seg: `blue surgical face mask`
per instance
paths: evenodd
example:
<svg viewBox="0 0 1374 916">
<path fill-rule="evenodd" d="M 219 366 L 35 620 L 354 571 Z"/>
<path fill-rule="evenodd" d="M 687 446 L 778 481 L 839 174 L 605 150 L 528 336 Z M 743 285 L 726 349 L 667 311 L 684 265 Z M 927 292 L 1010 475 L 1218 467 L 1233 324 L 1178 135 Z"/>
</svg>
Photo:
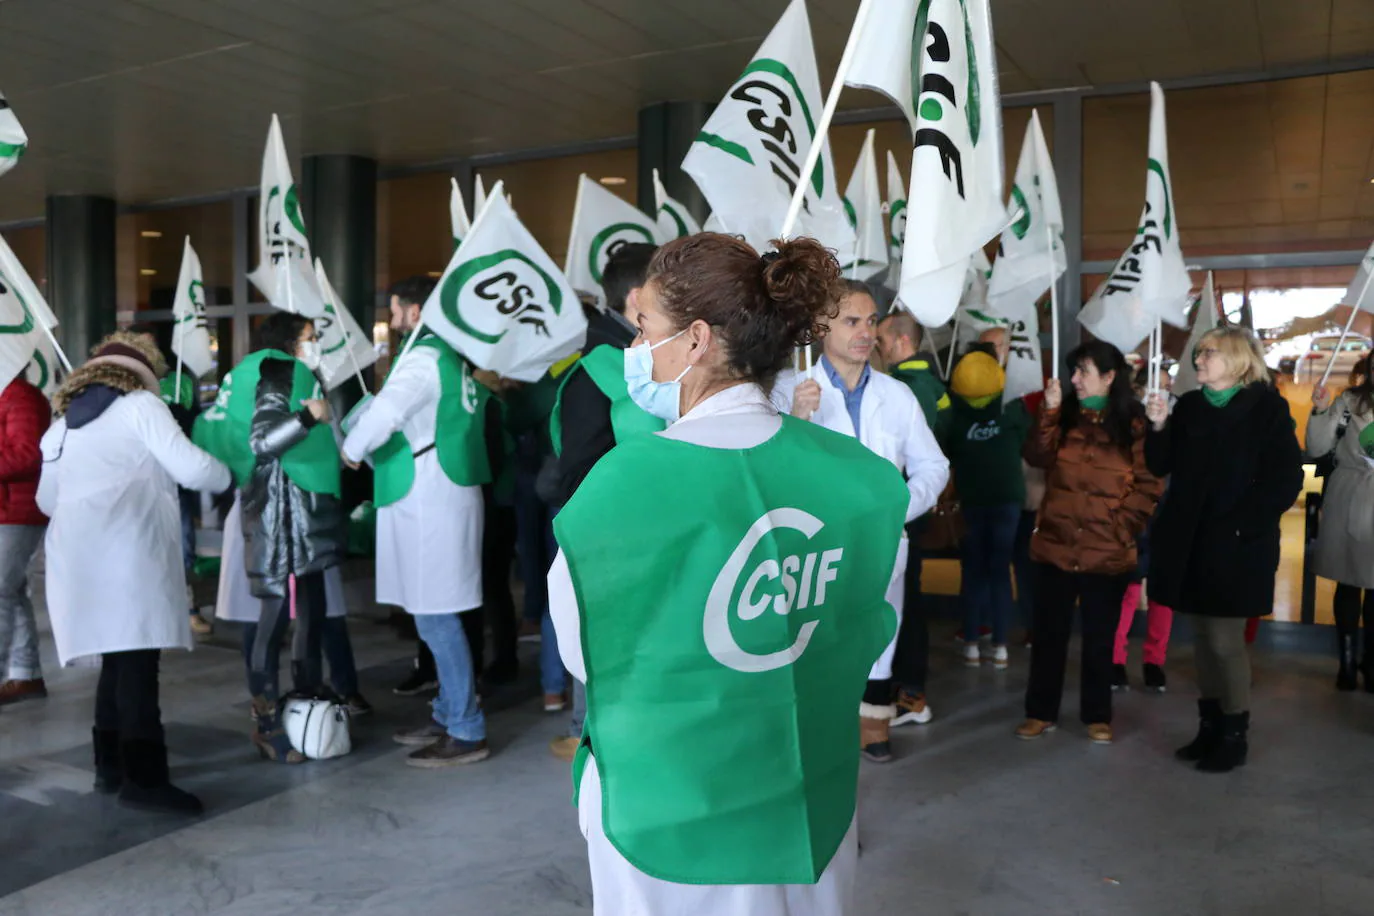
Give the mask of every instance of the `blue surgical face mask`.
<svg viewBox="0 0 1374 916">
<path fill-rule="evenodd" d="M 626 349 L 624 373 L 629 396 L 640 408 L 670 424 L 680 418 L 680 380 L 692 369 L 690 365 L 670 382 L 658 382 L 653 379 L 653 350 L 676 339 L 685 333 L 686 329 L 655 344 L 644 343 Z"/>
</svg>

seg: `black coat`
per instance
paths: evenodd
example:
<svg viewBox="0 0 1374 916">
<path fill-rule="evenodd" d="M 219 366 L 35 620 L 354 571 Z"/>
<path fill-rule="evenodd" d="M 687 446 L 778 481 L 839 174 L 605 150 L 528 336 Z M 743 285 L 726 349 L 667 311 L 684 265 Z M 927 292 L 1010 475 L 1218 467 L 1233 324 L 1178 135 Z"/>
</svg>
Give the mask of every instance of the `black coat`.
<svg viewBox="0 0 1374 916">
<path fill-rule="evenodd" d="M 1225 408 L 1212 407 L 1199 390 L 1181 396 L 1164 430 L 1147 434 L 1145 459 L 1152 474 L 1169 476 L 1169 494 L 1151 531 L 1149 597 L 1179 612 L 1221 617 L 1257 617 L 1271 613 L 1280 547 L 1280 518 L 1296 501 L 1303 484 L 1302 457 L 1287 401 L 1273 389 L 1257 382 L 1238 392 Z"/>
</svg>

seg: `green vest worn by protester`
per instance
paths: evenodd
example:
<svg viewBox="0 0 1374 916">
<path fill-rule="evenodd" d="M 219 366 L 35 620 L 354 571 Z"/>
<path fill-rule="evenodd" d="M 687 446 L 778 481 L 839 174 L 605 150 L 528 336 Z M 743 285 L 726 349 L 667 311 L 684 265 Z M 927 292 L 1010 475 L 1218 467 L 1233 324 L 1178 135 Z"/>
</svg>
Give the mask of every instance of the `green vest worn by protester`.
<svg viewBox="0 0 1374 916">
<path fill-rule="evenodd" d="M 422 332 L 421 338 L 414 343 L 413 348 L 430 348 L 438 354 L 440 393 L 435 426 L 436 438 L 434 443 L 411 444 L 403 432 L 397 431 L 373 454 L 374 474 L 374 503 L 379 508 L 396 503 L 409 493 L 415 482 L 415 452 L 434 448 L 441 468 L 448 479 L 458 486 L 476 486 L 490 483 L 492 478 L 485 440 L 485 410 L 489 392 L 473 378 L 466 363 L 455 350 L 436 335 Z"/>
<path fill-rule="evenodd" d="M 555 455 L 561 455 L 561 405 L 564 388 L 579 369 L 586 372 L 600 391 L 607 397 L 611 405 L 610 415 L 613 431 L 617 445 L 633 435 L 658 432 L 667 427 L 665 422 L 643 410 L 630 398 L 624 375 L 624 350 L 604 343 L 590 351 L 568 372 L 558 390 L 558 396 L 550 421 L 550 432 Z"/>
<path fill-rule="evenodd" d="M 897 617 L 885 598 L 903 526 L 908 491 L 894 466 L 851 438 L 784 416 L 782 429 L 767 442 L 748 450 L 714 449 L 652 435 L 633 436 L 602 459 L 554 521 L 580 607 L 581 644 L 587 672 L 586 737 L 574 771 L 578 786 L 590 743 L 602 782 L 604 832 L 634 867 L 660 880 L 691 884 L 815 883 L 836 852 L 854 817 L 858 771 L 858 708 L 871 666 L 893 637 Z M 665 716 L 663 696 L 677 698 Z"/>
<path fill-rule="evenodd" d="M 917 358 L 902 362 L 889 371 L 892 377 L 906 384 L 916 397 L 930 428 L 934 429 L 937 413 L 949 407 L 950 402 L 944 385 L 931 370 L 928 361 Z"/>
<path fill-rule="evenodd" d="M 250 437 L 262 364 L 266 360 L 287 360 L 293 364 L 290 410 L 299 411 L 304 400 L 322 398 L 319 382 L 304 363 L 276 349 L 264 349 L 250 354 L 223 378 L 215 403 L 196 420 L 193 432 L 194 443 L 224 462 L 233 473 L 236 485 L 241 488 L 249 483 L 257 459 L 251 450 Z M 306 438 L 286 452 L 281 459 L 282 468 L 291 481 L 307 492 L 340 496 L 340 463 L 338 449 L 330 425 L 321 423 L 311 428 Z"/>
<path fill-rule="evenodd" d="M 174 372 L 160 379 L 161 399 L 170 406 L 179 406 L 188 409 L 192 407 L 195 397 L 195 389 L 194 382 L 188 373 L 182 372 L 180 390 L 175 392 L 176 384 L 176 376 Z"/>
</svg>

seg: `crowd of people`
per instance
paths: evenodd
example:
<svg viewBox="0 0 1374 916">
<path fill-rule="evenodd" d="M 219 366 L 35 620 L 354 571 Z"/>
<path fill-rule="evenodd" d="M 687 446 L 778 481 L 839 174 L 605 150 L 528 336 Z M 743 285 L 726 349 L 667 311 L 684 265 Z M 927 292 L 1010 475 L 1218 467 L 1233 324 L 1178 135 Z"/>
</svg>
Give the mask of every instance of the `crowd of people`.
<svg viewBox="0 0 1374 916">
<path fill-rule="evenodd" d="M 151 335 L 123 330 L 103 340 L 49 401 L 20 377 L 0 394 L 0 704 L 45 696 L 26 570 L 41 544 L 46 555 L 46 600 L 60 664 L 100 664 L 92 738 L 97 788 L 132 806 L 199 813 L 201 801 L 171 784 L 158 701 L 159 657 L 210 626 L 186 600 L 199 492 L 226 498 L 217 617 L 241 623 L 252 744 L 266 761 L 305 763 L 282 718 L 288 697 L 332 697 L 354 715 L 366 714 L 349 639 L 341 568 L 348 552 L 348 481 L 368 466 L 375 510 L 376 597 L 418 641 L 413 671 L 395 692 L 432 697 L 429 716 L 394 733 L 412 766 L 430 769 L 477 763 L 491 755 L 481 694 L 518 676 L 518 639 L 537 638 L 544 711 L 571 716 L 551 752 L 571 762 L 599 911 L 841 913 L 855 882 L 858 762 L 892 760 L 891 728 L 933 721 L 927 686 L 931 639 L 921 568 L 937 541 L 959 553 L 962 661 L 1008 670 L 1018 641 L 1030 646 L 1022 739 L 1039 739 L 1058 728 L 1074 619 L 1081 634 L 1079 717 L 1091 742 L 1113 742 L 1113 692 L 1129 688 L 1126 638 L 1146 604 L 1143 686 L 1160 692 L 1174 613 L 1187 617 L 1195 646 L 1199 731 L 1176 755 L 1211 773 L 1245 764 L 1252 699 L 1246 623 L 1272 609 L 1281 517 L 1302 490 L 1304 458 L 1286 402 L 1274 387 L 1253 332 L 1226 326 L 1207 333 L 1193 354 L 1199 388 L 1177 397 L 1138 390 L 1124 354 L 1099 340 L 1076 347 L 1040 393 L 1006 397 L 1007 333 L 993 329 L 955 360 L 946 385 L 922 348 L 922 328 L 899 306 L 883 312 L 868 286 L 843 279 L 833 256 L 812 240 L 791 240 L 762 255 L 732 236 L 704 233 L 662 246 L 622 245 L 604 270 L 604 309 L 590 309 L 587 346 L 524 386 L 477 368 L 420 322 L 433 280 L 407 279 L 390 291 L 391 327 L 410 342 L 376 394 L 341 418 L 320 389 L 318 331 L 309 317 L 276 312 L 257 328 L 257 348 L 227 373 L 211 406 L 167 385 L 167 363 Z M 1366 357 L 1345 393 L 1316 390 L 1307 457 L 1333 456 L 1316 572 L 1335 581 L 1340 690 L 1374 686 L 1374 380 Z M 748 769 L 773 773 L 769 785 L 727 777 Z M 280 685 L 280 657 L 289 640 L 290 690 Z M 510 588 L 513 568 L 523 584 L 522 612 Z"/>
</svg>

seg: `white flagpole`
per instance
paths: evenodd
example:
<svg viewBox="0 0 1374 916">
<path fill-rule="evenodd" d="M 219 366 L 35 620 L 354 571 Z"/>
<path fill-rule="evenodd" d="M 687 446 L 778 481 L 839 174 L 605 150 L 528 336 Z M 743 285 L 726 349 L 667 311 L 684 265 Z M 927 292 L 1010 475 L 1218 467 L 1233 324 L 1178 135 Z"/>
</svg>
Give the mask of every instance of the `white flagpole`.
<svg viewBox="0 0 1374 916">
<path fill-rule="evenodd" d="M 837 108 L 840 95 L 845 85 L 845 78 L 855 56 L 859 37 L 874 0 L 861 0 L 850 34 L 811 144 L 799 175 L 797 185 L 785 220 L 779 232 L 779 237 L 785 239 L 789 237 L 803 206 L 810 177 L 820 159 L 829 128 Z"/>
<path fill-rule="evenodd" d="M 956 354 L 960 325 L 959 316 L 957 310 L 956 311 L 954 326 L 950 343 L 949 352 L 943 374 L 947 384 L 949 380 Z M 938 364 L 938 353 L 937 355 L 937 366 Z"/>
<path fill-rule="evenodd" d="M 179 404 L 180 394 L 180 385 L 183 361 L 181 354 L 177 352 L 177 359 L 173 397 L 173 402 Z"/>
<path fill-rule="evenodd" d="M 1362 293 L 1355 306 L 1351 306 L 1351 314 L 1344 327 L 1338 343 L 1329 360 L 1318 387 L 1326 385 L 1333 370 L 1337 358 L 1346 340 L 1353 325 L 1354 320 L 1359 311 L 1358 302 L 1362 301 L 1370 286 L 1370 280 L 1374 278 L 1374 270 L 1371 270 L 1370 277 L 1366 282 Z"/>
<path fill-rule="evenodd" d="M 63 366 L 64 370 L 69 374 L 73 371 L 72 365 L 64 351 L 56 339 L 51 329 L 41 320 L 35 322 L 41 327 L 50 344 L 53 346 L 54 350 Z"/>
<path fill-rule="evenodd" d="M 1060 365 L 1059 316 L 1059 309 L 1057 289 L 1058 279 L 1054 277 L 1056 264 L 1055 256 L 1053 227 L 1046 222 L 1047 234 L 1049 238 L 1050 248 L 1049 252 L 1051 281 L 1050 285 L 1051 303 L 1052 365 L 1052 378 L 1059 379 Z"/>
</svg>

